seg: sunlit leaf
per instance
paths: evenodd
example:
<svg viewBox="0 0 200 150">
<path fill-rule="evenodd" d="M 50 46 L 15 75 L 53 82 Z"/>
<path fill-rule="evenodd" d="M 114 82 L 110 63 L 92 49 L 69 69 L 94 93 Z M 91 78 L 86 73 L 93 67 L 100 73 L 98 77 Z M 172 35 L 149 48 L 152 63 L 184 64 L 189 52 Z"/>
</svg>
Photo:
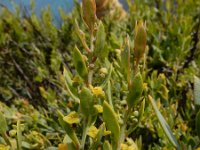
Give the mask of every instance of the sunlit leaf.
<svg viewBox="0 0 200 150">
<path fill-rule="evenodd" d="M 111 135 L 113 135 L 115 143 L 116 142 L 119 140 L 120 133 L 120 129 L 119 124 L 117 119 L 116 114 L 111 106 L 105 101 L 104 100 L 103 107 L 103 119 L 105 122 L 108 129 L 109 130 L 111 131 Z"/>
<path fill-rule="evenodd" d="M 194 76 L 194 97 L 195 103 L 196 105 L 200 105 L 200 79 L 198 77 Z"/>
<path fill-rule="evenodd" d="M 158 109 L 156 104 L 153 98 L 149 95 L 148 97 L 152 105 L 154 110 L 161 125 L 165 133 L 169 140 L 173 145 L 174 146 L 178 149 L 180 149 L 180 146 L 174 135 L 169 126 L 162 115 Z"/>
</svg>

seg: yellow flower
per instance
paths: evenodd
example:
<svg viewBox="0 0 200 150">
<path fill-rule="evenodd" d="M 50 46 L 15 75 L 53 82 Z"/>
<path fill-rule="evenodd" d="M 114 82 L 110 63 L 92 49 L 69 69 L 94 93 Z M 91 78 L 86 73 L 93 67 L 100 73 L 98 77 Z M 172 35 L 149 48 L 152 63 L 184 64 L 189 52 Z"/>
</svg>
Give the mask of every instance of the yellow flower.
<svg viewBox="0 0 200 150">
<path fill-rule="evenodd" d="M 67 144 L 59 144 L 58 146 L 58 150 L 67 150 L 68 148 L 67 149 Z"/>
<path fill-rule="evenodd" d="M 184 131 L 185 132 L 188 128 L 186 124 L 182 123 L 181 126 L 182 131 Z M 199 150 L 200 150 L 200 149 L 199 148 Z"/>
<path fill-rule="evenodd" d="M 64 117 L 63 116 L 63 120 L 69 124 L 79 123 L 80 121 L 79 117 L 77 112 L 73 111 L 71 113 Z"/>
<path fill-rule="evenodd" d="M 121 150 L 137 150 L 137 147 L 134 145 L 128 146 L 130 145 L 125 144 L 121 144 Z"/>
<path fill-rule="evenodd" d="M 88 129 L 88 133 L 87 133 L 90 137 L 95 138 L 96 137 L 98 133 L 98 129 L 94 126 L 92 126 Z"/>
<path fill-rule="evenodd" d="M 70 100 L 67 104 L 68 109 L 69 108 L 72 108 L 73 106 L 72 100 L 71 102 Z"/>
<path fill-rule="evenodd" d="M 200 147 L 199 147 L 195 150 L 200 150 Z"/>
<path fill-rule="evenodd" d="M 10 149 L 9 146 L 3 145 L 4 144 L 0 144 L 0 150 L 9 150 Z"/>
<path fill-rule="evenodd" d="M 105 94 L 101 87 L 96 87 L 92 88 L 92 91 L 94 95 L 99 96 L 105 96 Z"/>
<path fill-rule="evenodd" d="M 128 146 L 127 144 L 121 144 L 121 150 L 127 150 Z"/>
<path fill-rule="evenodd" d="M 94 105 L 94 107 L 98 113 L 102 113 L 103 111 L 103 107 L 100 105 Z"/>
<path fill-rule="evenodd" d="M 157 104 L 158 109 L 160 109 L 161 105 L 160 99 L 158 99 Z"/>
<path fill-rule="evenodd" d="M 111 131 L 108 130 L 104 130 L 104 136 L 111 134 Z"/>
</svg>

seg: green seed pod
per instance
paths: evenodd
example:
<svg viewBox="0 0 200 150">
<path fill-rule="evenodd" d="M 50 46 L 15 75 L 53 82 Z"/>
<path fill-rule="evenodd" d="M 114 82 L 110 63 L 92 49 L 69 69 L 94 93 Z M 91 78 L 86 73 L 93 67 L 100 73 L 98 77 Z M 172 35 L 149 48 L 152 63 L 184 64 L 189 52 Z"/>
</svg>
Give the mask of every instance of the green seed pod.
<svg viewBox="0 0 200 150">
<path fill-rule="evenodd" d="M 136 105 L 139 100 L 140 100 L 143 90 L 143 82 L 142 77 L 140 73 L 136 74 L 132 82 L 131 86 L 129 90 L 129 93 L 127 99 L 128 106 L 131 108 Z"/>
<path fill-rule="evenodd" d="M 6 120 L 2 113 L 0 111 L 0 134 L 4 134 L 7 130 L 8 128 Z"/>
<path fill-rule="evenodd" d="M 94 26 L 96 19 L 96 4 L 95 0 L 82 0 L 82 15 L 85 22 L 91 32 L 95 31 L 94 30 Z"/>
<path fill-rule="evenodd" d="M 136 63 L 137 64 L 138 64 L 140 60 L 143 56 L 145 52 L 147 36 L 146 33 L 146 28 L 142 21 L 141 21 L 137 24 L 136 22 L 135 31 L 134 47 L 134 56 Z"/>
<path fill-rule="evenodd" d="M 101 59 L 105 58 L 107 53 L 104 49 L 106 42 L 106 35 L 103 23 L 100 21 L 99 24 L 96 36 L 95 49 L 95 55 Z"/>
<path fill-rule="evenodd" d="M 88 70 L 86 66 L 86 64 L 82 55 L 78 48 L 75 46 L 73 54 L 73 62 L 77 72 L 84 80 L 87 80 L 88 74 Z"/>
<path fill-rule="evenodd" d="M 79 99 L 80 97 L 80 107 L 81 111 L 85 117 L 87 117 L 93 114 L 94 112 L 94 104 L 92 92 L 88 88 L 84 87 L 81 91 L 80 94 Z"/>
<path fill-rule="evenodd" d="M 120 135 L 120 127 L 117 119 L 116 114 L 110 105 L 105 101 L 104 100 L 103 107 L 103 119 L 105 122 L 108 129 L 109 130 L 111 131 L 111 135 L 113 135 L 114 141 L 117 143 L 119 139 Z"/>
</svg>

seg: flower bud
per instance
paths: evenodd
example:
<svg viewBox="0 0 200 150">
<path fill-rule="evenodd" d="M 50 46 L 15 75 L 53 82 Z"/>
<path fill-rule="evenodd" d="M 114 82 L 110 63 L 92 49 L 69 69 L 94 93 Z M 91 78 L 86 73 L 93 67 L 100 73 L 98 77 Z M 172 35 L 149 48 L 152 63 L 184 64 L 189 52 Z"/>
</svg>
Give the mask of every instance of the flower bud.
<svg viewBox="0 0 200 150">
<path fill-rule="evenodd" d="M 96 19 L 96 4 L 95 0 L 82 0 L 82 15 L 85 22 L 91 32 L 95 31 L 94 30 L 94 26 Z"/>
<path fill-rule="evenodd" d="M 138 64 L 140 60 L 143 56 L 145 52 L 147 37 L 146 32 L 146 28 L 142 21 L 139 21 L 139 23 L 136 23 L 135 30 L 134 48 L 134 56 L 136 63 L 137 64 Z"/>
</svg>

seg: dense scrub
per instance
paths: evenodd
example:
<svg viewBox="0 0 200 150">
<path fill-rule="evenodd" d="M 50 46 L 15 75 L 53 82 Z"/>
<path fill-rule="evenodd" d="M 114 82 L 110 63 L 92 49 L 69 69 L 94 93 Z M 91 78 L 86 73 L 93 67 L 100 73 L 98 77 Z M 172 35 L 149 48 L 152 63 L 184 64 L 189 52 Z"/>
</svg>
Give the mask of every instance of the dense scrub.
<svg viewBox="0 0 200 150">
<path fill-rule="evenodd" d="M 23 13 L 17 5 L 15 14 L 4 7 L 0 6 L 0 108 L 0 149 L 55 149 L 59 146 L 60 150 L 65 149 L 95 149 L 99 148 L 106 149 L 126 149 L 179 149 L 195 149 L 199 147 L 200 136 L 199 121 L 200 115 L 199 111 L 200 75 L 200 2 L 196 0 L 161 1 L 157 0 L 135 0 L 134 3 L 128 0 L 129 8 L 127 13 L 121 10 L 106 14 L 98 19 L 94 17 L 95 9 L 93 5 L 85 4 L 82 9 L 78 2 L 72 13 L 66 15 L 60 8 L 61 21 L 58 27 L 54 25 L 52 16 L 48 8 L 43 10 L 40 18 L 35 15 L 33 10 L 31 14 Z M 34 3 L 31 8 L 34 9 Z"/>
</svg>

